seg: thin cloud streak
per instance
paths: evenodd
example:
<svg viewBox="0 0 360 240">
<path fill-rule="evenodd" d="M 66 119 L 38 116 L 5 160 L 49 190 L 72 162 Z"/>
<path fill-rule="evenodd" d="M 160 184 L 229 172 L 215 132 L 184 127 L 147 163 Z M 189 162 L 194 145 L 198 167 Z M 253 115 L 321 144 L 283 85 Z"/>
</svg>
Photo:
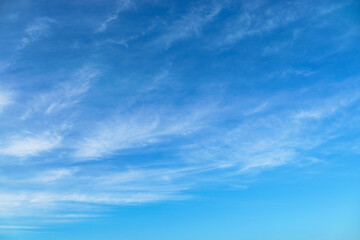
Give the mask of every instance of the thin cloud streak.
<svg viewBox="0 0 360 240">
<path fill-rule="evenodd" d="M 30 43 L 38 41 L 41 38 L 48 36 L 50 34 L 51 24 L 56 22 L 52 19 L 47 17 L 40 17 L 36 19 L 35 20 L 35 21 L 28 26 L 25 31 L 26 35 L 27 36 L 22 39 L 22 44 L 20 47 L 20 49 L 27 47 Z"/>
<path fill-rule="evenodd" d="M 0 225 L 0 229 L 7 229 L 20 230 L 35 229 L 39 229 L 39 227 L 31 226 L 17 226 L 11 225 L 13 226 L 9 225 Z"/>
<path fill-rule="evenodd" d="M 80 97 L 88 91 L 90 87 L 91 82 L 100 74 L 99 70 L 89 65 L 86 65 L 73 73 L 70 80 L 62 83 L 57 86 L 54 90 L 41 94 L 30 101 L 29 101 L 27 110 L 21 117 L 22 120 L 25 120 L 31 117 L 34 113 L 38 113 L 48 115 L 57 113 L 62 110 L 66 109 L 76 104 L 80 101 Z"/>
<path fill-rule="evenodd" d="M 60 144 L 62 137 L 55 133 L 47 132 L 36 135 L 23 135 L 13 136 L 7 140 L 8 143 L 1 142 L 1 146 L 0 151 L 0 155 L 4 155 L 18 157 L 22 157 L 35 156 L 43 152 L 49 151 Z"/>
<path fill-rule="evenodd" d="M 118 150 L 137 148 L 143 147 L 157 143 L 166 137 L 175 136 L 181 136 L 190 135 L 204 127 L 207 117 L 213 114 L 214 109 L 206 107 L 202 109 L 185 109 L 181 112 L 171 111 L 173 112 L 159 110 L 139 111 L 135 114 L 112 118 L 100 124 L 92 134 L 79 143 L 75 155 L 77 157 L 88 159 L 95 158 L 100 158 L 108 155 Z"/>
<path fill-rule="evenodd" d="M 257 4 L 259 3 L 245 5 L 245 8 L 240 11 L 237 17 L 231 19 L 226 23 L 220 40 L 217 42 L 218 46 L 223 46 L 235 44 L 240 41 L 248 37 L 250 37 L 268 34 L 280 28 L 299 20 L 303 20 L 305 17 L 312 18 L 317 18 L 335 11 L 349 3 L 345 3 L 341 5 L 338 4 L 324 7 L 319 7 L 311 2 L 303 1 L 294 1 L 282 3 L 270 7 L 265 4 Z"/>
<path fill-rule="evenodd" d="M 213 21 L 221 11 L 223 7 L 219 2 L 214 2 L 214 3 L 204 6 L 193 7 L 188 13 L 172 23 L 166 28 L 165 33 L 155 40 L 152 44 L 158 45 L 162 47 L 169 48 L 173 44 L 178 41 L 187 39 L 195 35 L 196 36 L 200 35 L 201 31 L 205 26 Z"/>
<path fill-rule="evenodd" d="M 121 12 L 127 10 L 133 6 L 135 4 L 130 0 L 119 0 L 117 3 L 116 9 L 115 13 L 108 16 L 99 26 L 96 31 L 97 33 L 104 32 L 108 27 L 108 26 L 111 22 L 116 20 Z"/>
</svg>

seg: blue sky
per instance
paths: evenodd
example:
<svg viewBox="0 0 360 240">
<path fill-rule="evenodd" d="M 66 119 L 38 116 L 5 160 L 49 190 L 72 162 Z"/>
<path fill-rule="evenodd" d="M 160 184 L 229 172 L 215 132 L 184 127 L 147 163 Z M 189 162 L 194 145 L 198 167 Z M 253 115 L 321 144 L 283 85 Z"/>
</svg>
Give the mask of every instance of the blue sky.
<svg viewBox="0 0 360 240">
<path fill-rule="evenodd" d="M 354 0 L 249 1 L 89 0 L 27 0 L 5 1 L 0 4 L 0 239 L 125 239 L 129 240 L 172 239 L 235 239 L 281 239 L 356 240 L 360 238 L 360 70 L 360 3 Z"/>
</svg>

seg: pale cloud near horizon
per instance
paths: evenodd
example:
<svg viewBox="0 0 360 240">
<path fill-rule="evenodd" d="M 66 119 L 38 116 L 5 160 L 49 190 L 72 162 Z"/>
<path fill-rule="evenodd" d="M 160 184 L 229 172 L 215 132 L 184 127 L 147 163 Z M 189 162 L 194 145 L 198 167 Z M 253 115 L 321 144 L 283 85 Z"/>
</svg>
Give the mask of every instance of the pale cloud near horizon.
<svg viewBox="0 0 360 240">
<path fill-rule="evenodd" d="M 0 229 L 5 229 L 20 230 L 26 230 L 39 229 L 39 227 L 31 226 L 23 226 L 7 225 L 0 225 Z"/>
<path fill-rule="evenodd" d="M 189 183 L 181 183 L 183 177 L 194 171 L 194 169 L 188 168 L 180 168 L 176 169 L 170 168 L 153 169 L 137 168 L 122 170 L 103 168 L 104 172 L 83 168 L 64 168 L 60 169 L 46 169 L 42 171 L 35 170 L 35 173 L 27 173 L 27 177 L 17 177 L 14 179 L 1 177 L 1 181 L 8 183 L 11 187 L 15 182 L 19 183 L 26 187 L 21 189 L 14 188 L 13 191 L 0 191 L 0 196 L 2 200 L 0 203 L 0 217 L 15 215 L 44 217 L 43 215 L 56 217 L 56 213 L 60 210 L 75 204 L 86 204 L 86 206 L 78 206 L 78 213 L 83 212 L 92 205 L 118 205 L 135 204 L 168 200 L 181 200 L 189 197 L 183 196 L 180 192 L 189 188 Z M 22 206 L 22 210 L 18 212 L 18 206 Z M 42 188 L 46 185 L 46 189 Z"/>
</svg>

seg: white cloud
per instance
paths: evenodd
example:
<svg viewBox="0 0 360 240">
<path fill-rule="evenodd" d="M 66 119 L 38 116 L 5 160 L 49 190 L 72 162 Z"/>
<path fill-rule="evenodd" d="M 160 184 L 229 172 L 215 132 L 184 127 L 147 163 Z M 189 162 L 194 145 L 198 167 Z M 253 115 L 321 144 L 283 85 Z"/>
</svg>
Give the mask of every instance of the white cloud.
<svg viewBox="0 0 360 240">
<path fill-rule="evenodd" d="M 47 115 L 54 114 L 60 111 L 68 108 L 76 104 L 80 101 L 80 97 L 89 90 L 91 81 L 99 75 L 100 71 L 89 65 L 87 65 L 76 71 L 71 77 L 70 76 L 71 80 L 61 83 L 57 86 L 51 91 L 40 94 L 30 101 L 28 105 L 29 105 L 25 113 L 21 117 L 22 120 L 26 120 L 33 114 L 39 112 Z"/>
<path fill-rule="evenodd" d="M 282 6 L 269 9 L 260 15 L 255 11 L 247 11 L 243 12 L 234 20 L 230 21 L 225 29 L 227 33 L 221 44 L 231 44 L 243 39 L 244 38 L 250 36 L 259 35 L 264 33 L 269 32 L 281 26 L 283 26 L 299 18 L 299 14 L 297 8 L 293 6 L 290 9 Z"/>
<path fill-rule="evenodd" d="M 249 111 L 245 112 L 244 116 L 245 115 L 246 116 L 255 114 L 261 112 L 265 110 L 268 104 L 268 102 L 263 102 L 265 103 L 262 103 Z"/>
<path fill-rule="evenodd" d="M 146 111 L 139 110 L 136 114 L 128 114 L 107 120 L 102 123 L 87 137 L 85 137 L 83 141 L 79 143 L 75 156 L 85 158 L 97 158 L 105 156 L 119 150 L 135 148 L 139 148 L 156 143 L 168 136 L 178 136 L 191 134 L 196 131 L 202 128 L 206 121 L 206 118 L 213 113 L 214 110 L 211 104 L 208 106 L 196 106 L 190 109 L 186 109 L 180 112 L 174 111 L 163 111 L 160 109 L 150 109 Z"/>
<path fill-rule="evenodd" d="M 128 9 L 132 6 L 133 6 L 133 2 L 130 0 L 119 0 L 117 3 L 116 10 L 113 14 L 109 15 L 100 25 L 97 29 L 97 32 L 102 32 L 106 30 L 108 26 L 108 24 L 117 19 L 120 12 L 124 11 Z"/>
<path fill-rule="evenodd" d="M 61 136 L 48 132 L 46 132 L 39 135 L 24 135 L 26 136 L 21 135 L 15 136 L 10 139 L 8 139 L 6 143 L 2 143 L 0 147 L 0 154 L 3 155 L 19 157 L 35 156 L 42 152 L 49 151 L 55 147 L 61 142 L 62 138 Z"/>
<path fill-rule="evenodd" d="M 134 168 L 122 170 L 110 168 L 93 168 L 87 169 L 83 167 L 78 169 L 56 169 L 41 171 L 31 169 L 28 171 L 36 171 L 35 177 L 30 176 L 24 178 L 16 176 L 6 178 L 2 177 L 1 181 L 11 187 L 11 190 L 4 189 L 0 189 L 0 217 L 13 216 L 21 216 L 44 217 L 48 220 L 54 218 L 59 218 L 59 213 L 62 214 L 61 218 L 66 219 L 81 218 L 94 207 L 105 205 L 118 205 L 135 204 L 168 200 L 181 200 L 187 198 L 179 193 L 189 188 L 190 184 L 184 182 L 184 176 L 187 176 L 187 180 L 194 169 L 188 168 L 155 168 L 151 169 L 145 168 Z M 76 211 L 74 211 L 74 206 L 76 206 Z M 52 172 L 55 176 L 51 177 Z"/>
<path fill-rule="evenodd" d="M 91 66 L 86 66 L 72 74 L 72 80 L 58 84 L 54 90 L 40 94 L 33 94 L 34 98 L 29 102 L 25 113 L 21 116 L 21 120 L 26 121 L 30 130 L 19 134 L 13 133 L 7 134 L 4 131 L 0 145 L 0 155 L 4 155 L 18 157 L 25 157 L 36 156 L 44 152 L 48 152 L 61 144 L 64 131 L 68 130 L 71 126 L 68 122 L 67 118 L 58 118 L 58 113 L 73 106 L 80 101 L 80 97 L 90 88 L 90 81 L 98 75 L 99 71 Z M 0 93 L 0 110 L 11 102 L 10 94 L 6 94 Z M 43 123 L 39 129 L 33 121 L 34 119 L 39 122 L 46 120 L 46 124 Z M 32 135 L 30 132 L 38 132 Z"/>
<path fill-rule="evenodd" d="M 256 36 L 266 34 L 301 19 L 316 18 L 336 10 L 345 5 L 323 6 L 315 6 L 312 2 L 300 1 L 290 1 L 292 2 L 279 3 L 270 7 L 265 4 L 251 4 L 242 9 L 237 17 L 229 20 L 225 26 L 222 39 L 217 43 L 220 45 L 230 45 L 235 43 L 248 37 Z"/>
<path fill-rule="evenodd" d="M 13 94 L 11 92 L 7 91 L 0 91 L 0 113 L 2 112 L 5 107 L 12 103 L 12 96 Z"/>
<path fill-rule="evenodd" d="M 6 225 L 0 225 L 0 229 L 9 229 L 20 230 L 24 229 L 22 230 L 31 229 L 39 229 L 39 227 L 29 226 L 22 226 Z"/>
<path fill-rule="evenodd" d="M 76 171 L 73 169 L 69 169 L 61 168 L 59 169 L 51 170 L 39 173 L 38 175 L 33 178 L 29 179 L 26 179 L 27 182 L 42 183 L 50 183 L 61 180 L 67 177 L 71 177 Z"/>
<path fill-rule="evenodd" d="M 4 72 L 10 65 L 11 67 L 12 62 L 12 58 L 11 60 L 5 61 L 0 60 L 0 73 Z"/>
<path fill-rule="evenodd" d="M 164 163 L 149 163 L 145 166 L 128 165 L 125 170 L 95 162 L 88 163 L 84 166 L 80 164 L 75 168 L 54 167 L 53 169 L 37 170 L 27 170 L 27 176 L 19 178 L 10 174 L 6 179 L 3 175 L 1 181 L 12 188 L 10 190 L 0 190 L 0 216 L 46 216 L 47 220 L 56 219 L 60 212 L 67 214 L 87 214 L 95 206 L 135 204 L 168 200 L 180 200 L 188 198 L 186 191 L 205 183 L 226 181 L 234 175 L 260 171 L 290 164 L 301 166 L 303 162 L 307 164 L 318 162 L 318 157 L 310 154 L 312 150 L 331 139 L 335 133 L 341 132 L 341 128 L 310 123 L 307 119 L 293 117 L 300 108 L 306 110 L 311 107 L 304 102 L 299 103 L 290 97 L 300 93 L 289 93 L 279 98 L 269 99 L 254 106 L 254 110 L 249 114 L 238 114 L 243 119 L 224 128 L 217 130 L 211 127 L 211 133 L 200 134 L 204 137 L 193 135 L 190 141 L 192 145 L 185 147 L 178 146 L 172 164 Z M 219 121 L 230 117 L 224 112 L 217 112 L 218 105 L 207 108 L 199 105 L 192 108 L 177 109 L 172 111 L 163 111 L 159 108 L 155 110 L 139 111 L 135 114 L 116 116 L 101 123 L 76 149 L 79 157 L 86 158 L 101 158 L 122 149 L 136 148 L 162 142 L 174 137 L 201 129 L 206 131 L 206 127 L 211 125 L 209 118 L 216 114 Z M 337 106 L 337 111 L 332 112 L 332 116 L 358 101 L 357 90 L 353 86 L 350 92 L 337 88 L 343 94 L 335 94 L 327 98 L 314 98 L 310 100 L 313 106 L 326 112 L 326 108 L 330 103 Z M 234 105 L 229 114 L 234 117 L 233 111 L 238 107 L 239 101 L 234 101 Z M 305 93 L 317 96 L 312 90 Z M 274 103 L 275 99 L 284 106 Z M 317 118 L 316 121 L 321 121 L 325 118 Z M 277 110 L 273 111 L 274 105 Z"/>
<path fill-rule="evenodd" d="M 300 127 L 287 122 L 287 118 L 282 120 L 283 116 L 279 117 L 271 116 L 265 118 L 262 116 L 262 120 L 249 119 L 235 128 L 228 130 L 224 133 L 212 136 L 193 145 L 186 149 L 183 155 L 184 160 L 204 166 L 208 165 L 217 168 L 228 168 L 241 171 L 241 172 L 253 169 L 259 169 L 270 168 L 291 163 L 297 155 L 297 150 L 303 148 L 316 146 L 317 142 L 314 141 L 313 146 L 310 146 L 306 140 L 307 136 L 303 136 L 299 135 Z"/>
<path fill-rule="evenodd" d="M 48 36 L 50 32 L 50 24 L 56 22 L 52 19 L 47 17 L 42 17 L 38 18 L 32 23 L 27 27 L 26 31 L 25 31 L 27 36 L 22 39 L 22 44 L 20 48 L 24 48 L 31 43 L 39 40 L 40 38 Z"/>
<path fill-rule="evenodd" d="M 320 119 L 328 117 L 334 114 L 338 111 L 349 106 L 354 103 L 360 99 L 360 94 L 357 92 L 354 93 L 352 89 L 335 97 L 326 98 L 316 105 L 306 109 L 300 109 L 294 114 L 293 118 L 297 120 L 316 119 Z M 358 89 L 355 85 L 353 89 Z"/>
<path fill-rule="evenodd" d="M 223 7 L 220 3 L 212 3 L 214 4 L 204 5 L 200 6 L 191 8 L 190 11 L 179 19 L 175 21 L 169 26 L 167 28 L 164 34 L 153 43 L 164 46 L 168 48 L 175 42 L 181 40 L 189 38 L 194 35 L 199 35 L 203 27 L 207 24 L 213 21 L 218 14 L 219 14 Z"/>
<path fill-rule="evenodd" d="M 66 212 L 69 207 L 77 206 L 77 212 L 88 211 L 91 205 L 115 205 L 138 204 L 142 203 L 176 199 L 175 195 L 164 192 L 153 193 L 151 192 L 107 193 L 97 193 L 93 194 L 85 193 L 58 192 L 32 191 L 34 192 L 26 191 L 16 192 L 0 193 L 0 199 L 3 199 L 0 203 L 0 217 L 19 216 L 25 216 L 40 217 L 47 216 L 47 219 L 51 219 L 51 216 L 57 217 L 57 211 L 61 209 Z"/>
<path fill-rule="evenodd" d="M 315 157 L 311 155 L 310 150 L 314 149 L 342 134 L 342 124 L 334 124 L 332 125 L 324 124 L 324 121 L 328 121 L 330 117 L 335 121 L 342 111 L 350 107 L 360 99 L 358 92 L 358 88 L 353 85 L 353 89 L 345 91 L 344 86 L 337 86 L 339 94 L 335 94 L 326 98 L 317 98 L 305 97 L 310 102 L 303 102 L 297 103 L 294 99 L 287 103 L 284 99 L 290 100 L 291 93 L 277 100 L 283 105 L 291 104 L 291 108 L 279 108 L 278 104 L 271 102 L 263 106 L 255 107 L 254 111 L 258 113 L 263 107 L 268 106 L 269 110 L 256 116 L 246 114 L 244 119 L 236 126 L 201 140 L 197 139 L 195 143 L 187 147 L 182 154 L 182 158 L 187 161 L 204 166 L 216 166 L 237 169 L 241 172 L 252 170 L 259 170 L 289 164 L 299 164 Z M 271 106 L 277 106 L 277 111 L 272 111 Z M 306 94 L 312 95 L 315 92 L 309 90 Z"/>
<path fill-rule="evenodd" d="M 163 70 L 153 77 L 152 82 L 146 86 L 143 90 L 145 92 L 146 92 L 158 89 L 162 84 L 167 81 L 169 73 L 169 71 L 167 70 Z"/>
</svg>

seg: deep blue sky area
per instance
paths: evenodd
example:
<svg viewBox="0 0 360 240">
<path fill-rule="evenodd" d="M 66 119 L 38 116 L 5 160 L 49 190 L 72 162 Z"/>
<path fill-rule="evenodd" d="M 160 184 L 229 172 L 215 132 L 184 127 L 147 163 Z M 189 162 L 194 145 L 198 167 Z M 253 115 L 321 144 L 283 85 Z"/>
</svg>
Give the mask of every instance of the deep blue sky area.
<svg viewBox="0 0 360 240">
<path fill-rule="evenodd" d="M 0 240 L 96 240 L 100 239 L 117 240 L 218 240 L 290 240 L 314 239 L 319 240 L 360 240 L 360 1 L 311 0 L 277 1 L 254 0 L 250 1 L 218 0 L 201 1 L 139 0 L 16 0 L 2 0 L 0 4 Z"/>
</svg>

